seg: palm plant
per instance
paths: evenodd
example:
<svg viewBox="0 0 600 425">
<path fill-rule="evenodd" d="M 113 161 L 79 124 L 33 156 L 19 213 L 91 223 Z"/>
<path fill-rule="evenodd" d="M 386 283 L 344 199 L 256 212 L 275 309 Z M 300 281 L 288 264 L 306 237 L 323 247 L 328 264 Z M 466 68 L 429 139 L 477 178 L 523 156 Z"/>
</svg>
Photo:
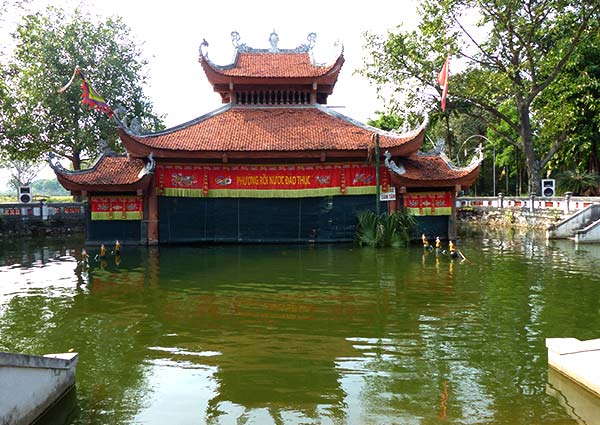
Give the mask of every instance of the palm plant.
<svg viewBox="0 0 600 425">
<path fill-rule="evenodd" d="M 381 240 L 379 225 L 379 217 L 372 211 L 363 211 L 358 214 L 358 222 L 356 232 L 356 238 L 359 245 L 364 246 L 369 246 L 373 247 L 379 245 Z"/>
<path fill-rule="evenodd" d="M 410 229 L 414 226 L 415 222 L 414 218 L 405 209 L 391 214 L 384 213 L 379 216 L 372 211 L 366 211 L 359 213 L 358 217 L 357 236 L 358 245 L 374 247 L 379 246 L 391 246 L 393 247 L 406 246 L 410 238 Z"/>
<path fill-rule="evenodd" d="M 563 193 L 567 192 L 571 192 L 575 195 L 592 195 L 598 192 L 600 184 L 600 175 L 597 173 L 585 171 L 581 172 L 577 170 L 568 170 L 561 173 L 557 176 L 558 189 Z"/>
</svg>

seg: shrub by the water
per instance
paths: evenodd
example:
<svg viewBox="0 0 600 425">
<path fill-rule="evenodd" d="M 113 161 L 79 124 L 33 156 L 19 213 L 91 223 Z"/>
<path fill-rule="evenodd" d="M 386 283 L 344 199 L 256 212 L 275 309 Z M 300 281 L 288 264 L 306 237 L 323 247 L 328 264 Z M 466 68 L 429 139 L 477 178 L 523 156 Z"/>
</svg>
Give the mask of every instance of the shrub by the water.
<svg viewBox="0 0 600 425">
<path fill-rule="evenodd" d="M 395 247 L 408 245 L 411 229 L 415 223 L 414 218 L 404 210 L 391 214 L 384 213 L 379 215 L 372 211 L 366 211 L 358 213 L 358 222 L 356 235 L 356 239 L 359 245 L 375 247 L 382 246 L 390 246 Z"/>
</svg>

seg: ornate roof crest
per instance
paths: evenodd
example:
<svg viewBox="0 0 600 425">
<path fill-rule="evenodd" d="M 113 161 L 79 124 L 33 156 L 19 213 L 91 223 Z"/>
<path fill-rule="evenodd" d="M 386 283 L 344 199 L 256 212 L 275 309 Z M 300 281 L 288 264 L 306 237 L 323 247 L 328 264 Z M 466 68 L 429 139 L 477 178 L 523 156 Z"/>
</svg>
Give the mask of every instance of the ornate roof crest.
<svg viewBox="0 0 600 425">
<path fill-rule="evenodd" d="M 50 167 L 56 172 L 62 173 L 67 172 L 69 172 L 69 170 L 65 169 L 58 159 L 54 152 L 49 152 L 47 157 L 47 161 Z"/>
<path fill-rule="evenodd" d="M 269 42 L 272 48 L 268 49 L 272 52 L 278 52 L 279 50 L 278 46 L 277 45 L 279 41 L 279 37 L 277 33 L 273 30 L 269 37 Z"/>
<path fill-rule="evenodd" d="M 293 49 L 282 49 L 278 47 L 280 39 L 278 34 L 274 29 L 269 36 L 268 40 L 271 47 L 266 49 L 260 49 L 251 47 L 241 41 L 241 37 L 238 31 L 233 31 L 231 33 L 232 43 L 237 52 L 248 53 L 302 53 L 311 51 L 313 49 L 316 42 L 317 35 L 313 32 L 309 33 L 307 37 L 307 43 L 304 43 Z M 207 56 L 208 41 L 207 43 L 205 39 L 200 46 L 200 54 L 205 57 Z"/>
<path fill-rule="evenodd" d="M 385 160 L 384 161 L 384 165 L 389 169 L 399 175 L 406 173 L 406 170 L 402 164 L 398 165 L 391 159 L 392 156 L 390 152 L 386 150 L 384 153 Z"/>
</svg>

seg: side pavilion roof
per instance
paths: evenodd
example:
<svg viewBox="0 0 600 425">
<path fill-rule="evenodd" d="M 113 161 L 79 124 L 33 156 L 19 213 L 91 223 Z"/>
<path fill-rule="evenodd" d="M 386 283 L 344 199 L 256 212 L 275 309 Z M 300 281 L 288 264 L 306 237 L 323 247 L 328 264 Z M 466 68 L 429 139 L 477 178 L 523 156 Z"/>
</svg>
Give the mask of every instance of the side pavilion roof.
<svg viewBox="0 0 600 425">
<path fill-rule="evenodd" d="M 454 166 L 444 153 L 420 153 L 414 154 L 408 157 L 398 158 L 396 161 L 390 160 L 391 156 L 387 152 L 383 155 L 386 156 L 385 164 L 391 173 L 391 179 L 394 185 L 413 188 L 418 187 L 422 188 L 445 187 L 452 185 L 460 185 L 464 187 L 468 187 L 472 185 L 478 176 L 480 169 L 479 165 L 483 159 L 482 155 L 473 158 L 469 165 L 462 167 Z"/>
<path fill-rule="evenodd" d="M 146 188 L 151 178 L 153 170 L 154 163 L 151 159 L 147 164 L 141 159 L 129 158 L 125 156 L 108 155 L 104 154 L 97 160 L 93 166 L 85 170 L 73 171 L 67 170 L 58 164 L 49 163 L 54 170 L 60 183 L 68 190 L 75 192 L 83 190 L 90 190 L 124 192 L 133 191 Z"/>
</svg>

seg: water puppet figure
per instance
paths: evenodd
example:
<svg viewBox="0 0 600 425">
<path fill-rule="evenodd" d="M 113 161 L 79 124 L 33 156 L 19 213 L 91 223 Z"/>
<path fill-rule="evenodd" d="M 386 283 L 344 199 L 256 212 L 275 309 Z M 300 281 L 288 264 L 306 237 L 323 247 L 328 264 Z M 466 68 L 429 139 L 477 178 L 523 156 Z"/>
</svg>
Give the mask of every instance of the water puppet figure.
<svg viewBox="0 0 600 425">
<path fill-rule="evenodd" d="M 449 254 L 451 258 L 456 258 L 458 257 L 458 253 L 456 249 L 456 247 L 453 241 L 451 240 L 449 243 Z"/>
<path fill-rule="evenodd" d="M 424 233 L 423 235 L 422 233 L 422 238 L 421 236 L 423 247 L 424 249 L 428 250 L 432 248 L 430 245 L 428 240 Z"/>
<path fill-rule="evenodd" d="M 83 263 L 87 263 L 89 258 L 89 255 L 85 249 L 83 249 L 81 253 L 81 262 Z"/>
<path fill-rule="evenodd" d="M 441 241 L 439 237 L 440 236 L 436 237 L 435 246 L 437 255 L 442 253 L 442 246 Z"/>
<path fill-rule="evenodd" d="M 115 244 L 114 253 L 116 256 L 120 255 L 121 244 L 120 244 L 119 240 L 116 240 Z"/>
<path fill-rule="evenodd" d="M 105 258 L 106 256 L 106 249 L 103 243 L 102 245 L 101 243 L 99 257 L 101 258 Z"/>
</svg>

